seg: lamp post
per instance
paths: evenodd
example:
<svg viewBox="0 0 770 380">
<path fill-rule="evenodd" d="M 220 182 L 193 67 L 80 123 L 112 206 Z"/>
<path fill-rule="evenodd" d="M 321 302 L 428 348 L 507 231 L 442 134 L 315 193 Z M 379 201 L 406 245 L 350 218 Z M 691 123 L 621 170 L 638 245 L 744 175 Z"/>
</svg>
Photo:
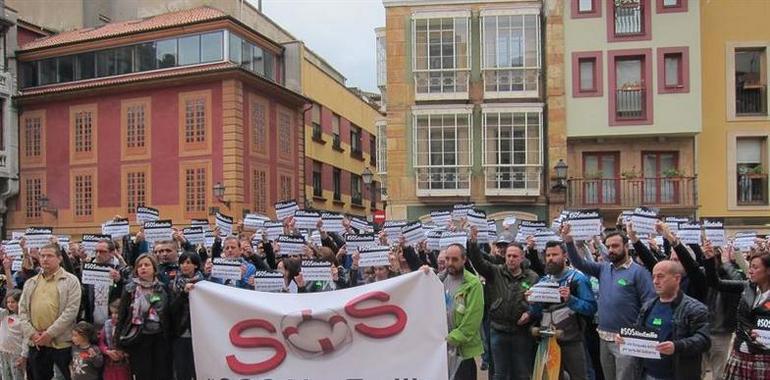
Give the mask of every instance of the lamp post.
<svg viewBox="0 0 770 380">
<path fill-rule="evenodd" d="M 213 193 L 218 202 L 225 204 L 225 205 L 229 210 L 230 206 L 230 201 L 224 199 L 225 190 L 226 190 L 225 186 L 219 182 L 218 182 L 214 185 L 213 189 Z"/>
<path fill-rule="evenodd" d="M 371 183 L 372 185 L 374 175 L 372 171 L 371 171 L 367 166 L 361 174 L 362 179 L 366 187 L 369 194 L 372 194 L 371 187 Z M 375 199 L 371 199 L 370 206 L 372 210 L 376 208 L 376 203 Z M 363 199 L 363 194 L 362 197 Z"/>
<path fill-rule="evenodd" d="M 47 213 L 51 214 L 55 217 L 58 217 L 58 209 L 51 207 L 49 207 L 49 202 L 50 202 L 49 198 L 45 195 L 42 195 L 37 198 L 37 201 L 39 205 L 41 210 Z"/>
<path fill-rule="evenodd" d="M 554 187 L 555 190 L 563 190 L 567 188 L 566 181 L 567 180 L 568 166 L 563 160 L 564 159 L 559 159 L 559 160 L 553 169 L 554 169 L 556 181 L 556 185 Z"/>
</svg>

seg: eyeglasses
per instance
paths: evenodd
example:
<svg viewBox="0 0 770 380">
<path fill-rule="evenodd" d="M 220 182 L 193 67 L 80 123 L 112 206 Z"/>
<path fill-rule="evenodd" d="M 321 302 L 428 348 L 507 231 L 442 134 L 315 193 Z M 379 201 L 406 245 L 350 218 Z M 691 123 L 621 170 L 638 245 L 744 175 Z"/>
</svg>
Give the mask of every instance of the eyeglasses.
<svg viewBox="0 0 770 380">
<path fill-rule="evenodd" d="M 157 254 L 160 253 L 168 253 L 175 252 L 171 249 L 158 249 L 153 251 Z"/>
</svg>

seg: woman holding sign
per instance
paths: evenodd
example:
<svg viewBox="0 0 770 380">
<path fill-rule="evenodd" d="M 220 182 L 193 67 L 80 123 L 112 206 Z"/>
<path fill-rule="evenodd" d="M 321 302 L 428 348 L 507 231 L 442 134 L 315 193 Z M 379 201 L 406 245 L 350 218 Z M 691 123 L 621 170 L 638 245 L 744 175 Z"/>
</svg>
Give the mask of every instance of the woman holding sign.
<svg viewBox="0 0 770 380">
<path fill-rule="evenodd" d="M 707 278 L 710 285 L 721 291 L 736 293 L 740 293 L 741 297 L 737 310 L 737 325 L 732 352 L 728 360 L 723 378 L 727 380 L 743 380 L 766 379 L 770 378 L 770 255 L 765 254 L 755 256 L 750 260 L 749 281 L 724 280 L 718 277 L 715 257 L 713 248 L 708 243 L 703 251 L 707 259 L 705 263 Z"/>
<path fill-rule="evenodd" d="M 133 272 L 134 278 L 125 286 L 120 302 L 118 322 L 115 330 L 117 346 L 129 354 L 129 362 L 136 380 L 166 380 L 172 378 L 171 363 L 168 342 L 168 336 L 170 329 L 168 314 L 169 297 L 164 286 L 157 278 L 157 272 L 158 264 L 154 257 L 148 254 L 142 254 L 136 260 Z"/>
<path fill-rule="evenodd" d="M 171 321 L 174 339 L 173 346 L 174 366 L 177 380 L 190 380 L 195 378 L 195 368 L 193 363 L 193 356 L 189 300 L 189 293 L 195 283 L 204 280 L 203 275 L 200 271 L 201 265 L 200 257 L 196 252 L 186 251 L 179 258 L 180 273 L 170 285 L 172 301 L 170 307 Z"/>
</svg>

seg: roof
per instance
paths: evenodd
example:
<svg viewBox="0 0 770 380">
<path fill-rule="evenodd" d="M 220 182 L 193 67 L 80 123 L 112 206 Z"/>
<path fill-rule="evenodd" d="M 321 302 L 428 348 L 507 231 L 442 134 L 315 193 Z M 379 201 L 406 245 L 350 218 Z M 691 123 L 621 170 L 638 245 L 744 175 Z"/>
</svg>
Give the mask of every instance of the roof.
<svg viewBox="0 0 770 380">
<path fill-rule="evenodd" d="M 226 18 L 227 14 L 217 9 L 204 6 L 180 11 L 167 13 L 142 19 L 110 23 L 94 28 L 87 28 L 64 32 L 32 41 L 20 47 L 20 50 L 29 50 L 56 46 L 131 34 L 193 24 L 200 22 Z"/>
</svg>

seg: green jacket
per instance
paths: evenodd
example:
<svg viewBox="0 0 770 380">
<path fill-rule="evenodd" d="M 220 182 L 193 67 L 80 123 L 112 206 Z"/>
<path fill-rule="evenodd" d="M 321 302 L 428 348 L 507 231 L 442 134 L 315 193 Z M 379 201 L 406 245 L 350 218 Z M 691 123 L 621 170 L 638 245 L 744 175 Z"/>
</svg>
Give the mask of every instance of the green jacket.
<svg viewBox="0 0 770 380">
<path fill-rule="evenodd" d="M 478 277 L 467 270 L 464 270 L 463 277 L 463 281 L 455 293 L 453 305 L 454 305 L 453 316 L 454 327 L 449 333 L 447 339 L 448 343 L 457 348 L 460 356 L 464 359 L 472 358 L 480 356 L 483 352 L 483 348 L 480 334 L 483 315 L 484 305 L 483 287 Z"/>
</svg>

